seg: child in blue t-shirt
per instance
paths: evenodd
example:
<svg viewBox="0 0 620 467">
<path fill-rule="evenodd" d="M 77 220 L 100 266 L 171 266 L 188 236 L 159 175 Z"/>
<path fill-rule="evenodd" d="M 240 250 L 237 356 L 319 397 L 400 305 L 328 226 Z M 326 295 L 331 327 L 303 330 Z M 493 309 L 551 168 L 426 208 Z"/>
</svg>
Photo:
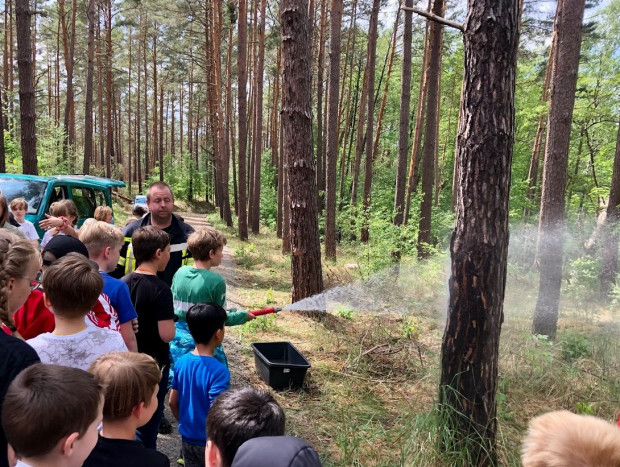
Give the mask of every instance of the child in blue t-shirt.
<svg viewBox="0 0 620 467">
<path fill-rule="evenodd" d="M 204 466 L 204 457 L 207 435 L 205 428 L 207 415 L 211 406 L 219 394 L 227 390 L 230 384 L 230 374 L 227 368 L 214 357 L 214 351 L 223 341 L 225 330 L 224 326 L 227 316 L 226 311 L 219 305 L 212 303 L 201 303 L 191 307 L 187 312 L 186 319 L 189 330 L 196 344 L 194 350 L 180 358 L 176 364 L 169 401 L 171 411 L 179 423 L 178 430 L 182 437 L 182 453 L 185 467 Z"/>
<path fill-rule="evenodd" d="M 98 264 L 100 273 L 104 281 L 103 292 L 110 300 L 111 304 L 117 312 L 120 325 L 120 332 L 129 351 L 138 352 L 138 347 L 133 325 L 138 316 L 131 299 L 129 288 L 122 280 L 111 277 L 108 273 L 116 267 L 120 254 L 120 250 L 124 243 L 124 238 L 121 230 L 113 225 L 100 221 L 92 220 L 82 226 L 80 233 L 80 239 L 87 248 L 90 260 Z"/>
</svg>

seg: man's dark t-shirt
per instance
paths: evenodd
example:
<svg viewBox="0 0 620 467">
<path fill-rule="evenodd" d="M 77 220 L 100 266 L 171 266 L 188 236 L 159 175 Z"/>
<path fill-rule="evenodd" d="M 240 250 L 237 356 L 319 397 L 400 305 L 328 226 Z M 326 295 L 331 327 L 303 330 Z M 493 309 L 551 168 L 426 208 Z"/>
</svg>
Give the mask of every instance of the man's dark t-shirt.
<svg viewBox="0 0 620 467">
<path fill-rule="evenodd" d="M 0 330 L 0 407 L 4 400 L 7 391 L 10 384 L 22 370 L 40 361 L 39 357 L 34 349 L 23 341 L 11 336 Z M 0 467 L 8 467 L 7 452 L 7 442 L 5 433 L 0 425 Z"/>
<path fill-rule="evenodd" d="M 171 241 L 171 252 L 170 259 L 164 270 L 157 273 L 157 276 L 169 286 L 171 286 L 174 275 L 183 263 L 184 256 L 188 255 L 186 242 L 188 236 L 195 230 L 190 225 L 183 222 L 173 215 L 171 221 L 171 225 L 162 230 L 169 234 Z M 151 214 L 149 213 L 143 218 L 127 225 L 123 230 L 123 235 L 129 239 L 138 228 L 151 225 Z M 125 268 L 122 266 L 118 266 L 110 275 L 116 278 L 121 278 L 125 273 Z M 121 258 L 126 257 L 129 240 L 122 246 L 120 254 Z"/>
<path fill-rule="evenodd" d="M 169 286 L 155 276 L 133 272 L 120 279 L 129 287 L 131 300 L 138 314 L 139 330 L 136 336 L 139 352 L 145 353 L 155 358 L 160 367 L 170 364 L 169 344 L 162 341 L 159 335 L 158 321 L 175 319 L 172 293 Z"/>
<path fill-rule="evenodd" d="M 164 454 L 154 450 L 145 448 L 139 441 L 118 439 L 112 439 L 99 436 L 97 444 L 89 456 L 84 463 L 82 467 L 106 467 L 110 466 L 119 467 L 170 467 L 170 461 Z"/>
</svg>

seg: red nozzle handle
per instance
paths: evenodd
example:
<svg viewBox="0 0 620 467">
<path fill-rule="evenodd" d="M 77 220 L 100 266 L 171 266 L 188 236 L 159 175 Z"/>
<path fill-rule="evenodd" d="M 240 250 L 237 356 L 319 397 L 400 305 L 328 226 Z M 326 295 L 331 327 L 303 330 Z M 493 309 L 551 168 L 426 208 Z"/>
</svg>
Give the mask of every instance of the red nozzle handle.
<svg viewBox="0 0 620 467">
<path fill-rule="evenodd" d="M 251 313 L 255 316 L 259 316 L 274 313 L 276 313 L 282 309 L 279 307 L 268 307 L 270 308 L 265 308 L 257 310 L 251 310 L 250 313 Z"/>
</svg>

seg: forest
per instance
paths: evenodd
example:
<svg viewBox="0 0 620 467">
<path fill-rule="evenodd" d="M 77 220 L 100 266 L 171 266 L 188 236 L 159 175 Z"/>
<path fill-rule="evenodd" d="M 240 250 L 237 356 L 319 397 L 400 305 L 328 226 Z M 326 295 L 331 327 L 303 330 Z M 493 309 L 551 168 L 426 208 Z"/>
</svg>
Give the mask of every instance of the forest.
<svg viewBox="0 0 620 467">
<path fill-rule="evenodd" d="M 559 335 L 560 298 L 600 306 L 613 316 L 620 294 L 616 281 L 620 192 L 620 0 L 499 1 L 391 0 L 84 0 L 3 0 L 2 65 L 0 172 L 35 174 L 85 173 L 124 180 L 126 198 L 143 192 L 153 180 L 169 182 L 178 201 L 207 204 L 239 240 L 250 242 L 265 230 L 273 233 L 283 254 L 291 256 L 292 302 L 319 293 L 334 282 L 328 275 L 341 258 L 359 254 L 357 275 L 366 279 L 385 269 L 451 258 L 446 327 L 442 349 L 439 405 L 459 409 L 446 416 L 446 425 L 466 439 L 481 436 L 476 448 L 444 445 L 444 449 L 469 449 L 476 465 L 495 464 L 497 361 L 507 276 L 528 276 L 538 295 L 528 320 L 531 334 L 552 341 Z M 458 358 L 472 341 L 477 342 L 470 367 Z M 485 404 L 477 399 L 479 393 L 489 394 Z M 480 318 L 489 328 L 475 327 Z M 609 415 L 611 400 L 602 412 Z"/>
</svg>

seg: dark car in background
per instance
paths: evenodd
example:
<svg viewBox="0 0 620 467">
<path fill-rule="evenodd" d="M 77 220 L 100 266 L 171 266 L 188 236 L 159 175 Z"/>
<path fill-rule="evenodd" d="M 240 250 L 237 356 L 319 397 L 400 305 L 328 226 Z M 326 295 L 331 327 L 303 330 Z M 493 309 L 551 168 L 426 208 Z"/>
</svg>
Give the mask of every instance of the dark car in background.
<svg viewBox="0 0 620 467">
<path fill-rule="evenodd" d="M 95 209 L 99 206 L 108 206 L 112 208 L 112 189 L 126 186 L 124 182 L 117 180 L 81 174 L 69 175 L 41 176 L 0 173 L 0 190 L 9 202 L 16 198 L 25 198 L 28 203 L 28 211 L 25 218 L 34 224 L 40 236 L 44 233 L 39 227 L 39 221 L 43 220 L 52 203 L 64 199 L 70 199 L 76 204 L 79 215 L 78 225 L 81 225 L 86 218 L 93 217 Z"/>
</svg>

